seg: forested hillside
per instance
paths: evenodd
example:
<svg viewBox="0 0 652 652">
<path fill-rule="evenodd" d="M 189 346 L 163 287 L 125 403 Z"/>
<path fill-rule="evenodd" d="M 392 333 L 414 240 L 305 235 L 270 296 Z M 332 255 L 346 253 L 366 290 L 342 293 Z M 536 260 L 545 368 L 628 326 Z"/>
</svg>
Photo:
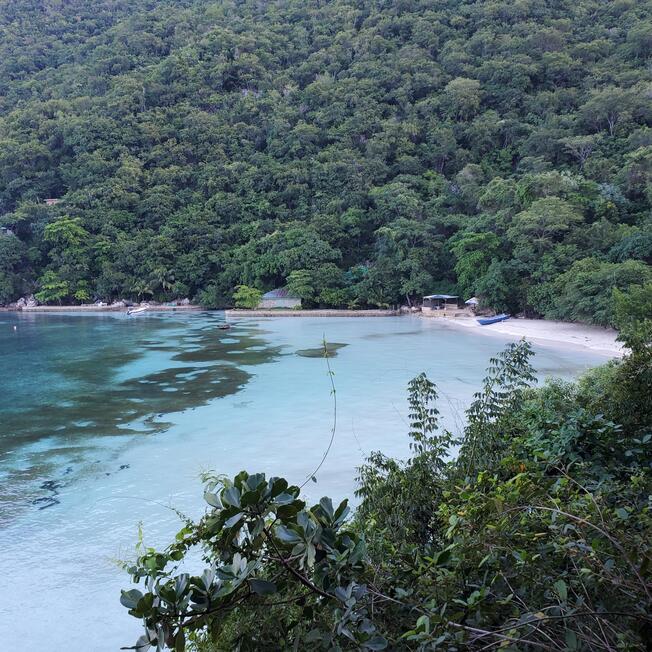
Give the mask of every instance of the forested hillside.
<svg viewBox="0 0 652 652">
<path fill-rule="evenodd" d="M 35 290 L 41 300 L 53 302 L 190 297 L 211 305 L 227 305 L 239 283 L 268 289 L 288 284 L 311 305 L 382 307 L 441 290 L 478 295 L 493 308 L 608 324 L 612 319 L 612 290 L 652 281 L 652 3 L 639 0 L 346 0 L 222 1 L 200 0 L 4 0 L 0 1 L 0 295 L 1 303 Z"/>
</svg>

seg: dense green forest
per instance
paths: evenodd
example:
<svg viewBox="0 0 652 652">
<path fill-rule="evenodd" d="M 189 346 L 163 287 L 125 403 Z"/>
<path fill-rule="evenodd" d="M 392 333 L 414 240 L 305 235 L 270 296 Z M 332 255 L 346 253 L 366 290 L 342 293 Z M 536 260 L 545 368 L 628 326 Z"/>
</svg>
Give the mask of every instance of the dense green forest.
<svg viewBox="0 0 652 652">
<path fill-rule="evenodd" d="M 458 441 L 439 425 L 436 388 L 422 373 L 409 384 L 410 458 L 402 461 L 374 452 L 359 470 L 356 513 L 350 518 L 346 501 L 337 506 L 327 496 L 311 507 L 301 499 L 303 486 L 314 487 L 310 473 L 301 487 L 288 485 L 287 480 L 243 472 L 232 478 L 207 473 L 204 516 L 196 522 L 188 518 L 169 548 L 138 548 L 138 559 L 126 567 L 141 587 L 122 592 L 122 604 L 143 621 L 145 632 L 132 650 L 190 649 L 200 652 L 275 650 L 371 651 L 376 650 L 547 652 L 650 651 L 652 629 L 652 292 L 637 291 L 636 297 L 616 292 L 615 312 L 621 338 L 630 351 L 626 358 L 592 370 L 576 383 L 553 380 L 533 389 L 532 351 L 526 341 L 511 345 L 491 363 L 486 379 L 466 412 L 466 426 Z"/>
<path fill-rule="evenodd" d="M 365 307 L 404 303 L 436 290 L 479 295 L 491 308 L 606 324 L 613 323 L 612 290 L 652 281 L 652 3 L 645 0 L 321 0 L 236 1 L 188 0 L 0 0 L 0 304 L 34 291 L 42 302 L 191 297 L 211 307 L 230 304 L 235 286 L 243 284 L 264 290 L 289 284 L 310 305 Z"/>
</svg>

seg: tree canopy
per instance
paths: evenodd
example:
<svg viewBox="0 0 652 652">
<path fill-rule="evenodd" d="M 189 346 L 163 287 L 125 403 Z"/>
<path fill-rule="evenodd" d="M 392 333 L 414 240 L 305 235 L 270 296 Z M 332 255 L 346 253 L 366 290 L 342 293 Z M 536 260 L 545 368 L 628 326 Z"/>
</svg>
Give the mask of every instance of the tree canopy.
<svg viewBox="0 0 652 652">
<path fill-rule="evenodd" d="M 96 2 L 0 1 L 0 228 L 0 272 L 0 302 L 37 290 L 43 300 L 191 297 L 226 306 L 240 284 L 264 290 L 301 282 L 310 306 L 383 306 L 412 300 L 443 288 L 476 295 L 496 308 L 605 324 L 614 323 L 613 307 L 579 308 L 556 296 L 572 297 L 575 265 L 598 270 L 606 294 L 631 275 L 627 263 L 649 266 L 652 255 L 652 113 L 651 92 L 652 6 L 649 2 L 465 0 L 331 1 L 100 0 Z"/>
</svg>

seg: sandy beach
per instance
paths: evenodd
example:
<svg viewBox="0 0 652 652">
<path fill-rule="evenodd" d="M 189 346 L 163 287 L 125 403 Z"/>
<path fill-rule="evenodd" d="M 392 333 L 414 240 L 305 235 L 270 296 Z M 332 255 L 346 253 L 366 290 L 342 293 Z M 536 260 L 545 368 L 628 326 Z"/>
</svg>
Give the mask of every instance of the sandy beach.
<svg viewBox="0 0 652 652">
<path fill-rule="evenodd" d="M 432 323 L 444 323 L 453 327 L 468 328 L 481 335 L 488 336 L 505 335 L 517 338 L 524 337 L 530 341 L 545 346 L 565 346 L 588 349 L 609 357 L 622 357 L 625 352 L 623 345 L 616 340 L 617 331 L 605 328 L 583 324 L 531 319 L 520 319 L 512 318 L 503 322 L 485 326 L 481 326 L 475 319 L 467 318 L 445 320 L 433 319 Z"/>
</svg>

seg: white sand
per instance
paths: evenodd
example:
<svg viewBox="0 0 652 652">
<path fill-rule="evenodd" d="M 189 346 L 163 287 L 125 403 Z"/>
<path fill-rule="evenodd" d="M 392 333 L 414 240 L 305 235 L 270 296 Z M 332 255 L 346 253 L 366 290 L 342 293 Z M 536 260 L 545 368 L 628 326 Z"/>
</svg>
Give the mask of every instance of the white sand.
<svg viewBox="0 0 652 652">
<path fill-rule="evenodd" d="M 448 325 L 474 329 L 479 334 L 509 336 L 519 339 L 523 337 L 532 342 L 545 346 L 569 346 L 575 348 L 585 348 L 610 357 L 623 357 L 625 350 L 623 345 L 616 341 L 617 334 L 616 330 L 581 324 L 555 321 L 511 318 L 503 322 L 482 326 L 474 319 L 466 318 L 444 320 L 436 319 L 427 320 L 436 323 L 444 321 Z"/>
</svg>

